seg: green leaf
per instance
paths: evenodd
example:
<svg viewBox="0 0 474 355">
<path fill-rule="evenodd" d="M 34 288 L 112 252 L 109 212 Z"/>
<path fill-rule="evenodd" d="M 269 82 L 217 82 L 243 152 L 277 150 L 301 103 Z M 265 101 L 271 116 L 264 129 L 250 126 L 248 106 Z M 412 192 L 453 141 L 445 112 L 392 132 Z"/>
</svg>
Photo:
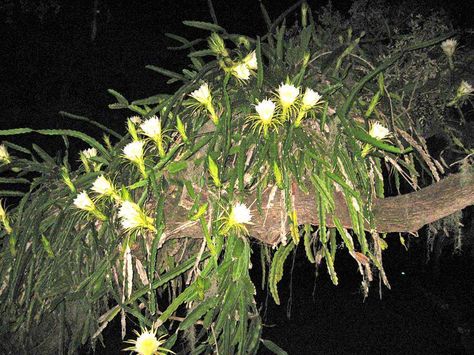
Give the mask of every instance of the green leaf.
<svg viewBox="0 0 474 355">
<path fill-rule="evenodd" d="M 205 50 L 194 51 L 188 54 L 188 57 L 198 57 L 211 56 L 215 56 L 214 52 L 208 49 L 203 49 Z"/>
<path fill-rule="evenodd" d="M 200 217 L 204 215 L 204 214 L 207 210 L 208 205 L 209 204 L 205 203 L 201 205 L 200 205 L 197 212 L 189 219 L 192 221 L 196 221 L 200 219 Z"/>
<path fill-rule="evenodd" d="M 184 76 L 178 73 L 156 66 L 152 65 L 147 65 L 146 68 L 152 70 L 161 74 L 168 77 L 178 79 L 176 80 L 185 81 L 186 83 L 187 79 Z"/>
<path fill-rule="evenodd" d="M 219 170 L 217 165 L 210 155 L 208 157 L 208 164 L 209 172 L 216 186 L 220 188 L 221 184 L 219 176 Z"/>
<path fill-rule="evenodd" d="M 175 162 L 171 162 L 167 167 L 167 171 L 172 174 L 175 174 L 187 168 L 187 162 L 185 161 L 177 161 Z"/>
<path fill-rule="evenodd" d="M 268 282 L 270 291 L 274 300 L 277 305 L 281 304 L 280 303 L 277 287 L 278 282 L 282 279 L 283 275 L 283 269 L 284 263 L 289 254 L 293 249 L 296 245 L 291 241 L 286 245 L 281 245 L 275 253 L 272 262 L 270 270 Z"/>
<path fill-rule="evenodd" d="M 263 85 L 264 73 L 264 69 L 262 57 L 261 42 L 259 35 L 257 38 L 256 52 L 257 62 L 257 86 L 260 90 L 261 89 Z"/>
<path fill-rule="evenodd" d="M 354 135 L 354 137 L 361 141 L 362 141 L 382 150 L 397 154 L 405 154 L 414 151 L 412 147 L 402 150 L 396 147 L 376 139 L 359 127 L 354 127 L 352 131 Z"/>
<path fill-rule="evenodd" d="M 5 197 L 21 197 L 25 195 L 25 193 L 19 191 L 7 190 L 0 190 L 0 196 Z"/>
<path fill-rule="evenodd" d="M 179 329 L 181 330 L 185 330 L 193 325 L 200 319 L 210 310 L 216 306 L 218 302 L 218 297 L 212 297 L 199 304 L 193 311 L 189 313 L 185 320 L 180 324 Z"/>
<path fill-rule="evenodd" d="M 196 21 L 183 21 L 183 24 L 187 26 L 196 28 L 206 30 L 213 32 L 226 32 L 222 27 L 216 24 L 206 22 Z"/>
<path fill-rule="evenodd" d="M 44 249 L 50 258 L 54 258 L 54 256 L 55 256 L 50 244 L 49 240 L 47 239 L 45 235 L 42 235 L 41 237 L 41 241 Z"/>
<path fill-rule="evenodd" d="M 33 143 L 32 146 L 33 150 L 42 158 L 44 162 L 49 164 L 50 165 L 55 166 L 56 164 L 55 160 L 46 152 L 41 148 L 37 145 Z"/>
<path fill-rule="evenodd" d="M 22 178 L 10 178 L 0 177 L 0 185 L 1 183 L 8 184 L 30 184 L 30 181 L 26 179 Z"/>
<path fill-rule="evenodd" d="M 90 146 L 95 148 L 102 153 L 105 157 L 109 158 L 109 153 L 105 147 L 93 138 L 79 131 L 64 129 L 43 129 L 37 130 L 29 128 L 15 128 L 17 129 L 0 130 L 0 136 L 21 135 L 21 134 L 36 133 L 48 136 L 68 136 L 77 138 L 82 140 L 90 145 Z"/>
<path fill-rule="evenodd" d="M 116 91 L 112 89 L 108 89 L 107 91 L 116 98 L 119 104 L 126 105 L 128 106 L 129 103 L 127 99 L 122 95 Z"/>
<path fill-rule="evenodd" d="M 269 340 L 261 339 L 262 344 L 269 350 L 275 354 L 278 355 L 287 355 L 289 354 L 273 342 Z"/>
</svg>

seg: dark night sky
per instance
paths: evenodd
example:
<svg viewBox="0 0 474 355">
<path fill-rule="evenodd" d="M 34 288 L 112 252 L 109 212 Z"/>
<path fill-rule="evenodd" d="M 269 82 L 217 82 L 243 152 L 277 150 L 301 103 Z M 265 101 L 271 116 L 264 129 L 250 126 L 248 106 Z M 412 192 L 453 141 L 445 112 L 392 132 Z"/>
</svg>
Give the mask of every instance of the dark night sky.
<svg viewBox="0 0 474 355">
<path fill-rule="evenodd" d="M 15 12 L 10 23 L 0 23 L 3 49 L 0 54 L 0 129 L 27 126 L 38 128 L 68 127 L 81 130 L 85 128 L 76 122 L 66 122 L 58 117 L 57 112 L 62 110 L 90 117 L 123 132 L 126 112 L 108 110 L 107 105 L 115 100 L 105 91 L 111 87 L 130 99 L 137 99 L 172 90 L 161 76 L 144 68 L 147 63 L 177 70 L 187 65 L 186 52 L 169 52 L 165 47 L 177 44 L 163 35 L 168 31 L 191 39 L 205 34 L 180 24 L 182 20 L 211 21 L 206 0 L 114 1 L 101 1 L 98 33 L 95 42 L 90 41 L 91 1 L 64 1 L 59 13 L 41 23 L 34 16 Z M 316 283 L 315 301 L 313 302 L 314 271 L 303 261 L 296 261 L 293 277 L 293 295 L 291 321 L 286 318 L 286 305 L 289 295 L 290 276 L 288 271 L 282 283 L 282 307 L 269 305 L 266 323 L 276 325 L 265 330 L 264 334 L 293 354 L 462 354 L 461 338 L 450 312 L 463 315 L 462 320 L 474 331 L 474 287 L 472 258 L 447 255 L 443 262 L 439 278 L 433 279 L 430 266 L 424 264 L 424 248 L 415 245 L 406 253 L 395 236 L 391 241 L 386 258 L 387 272 L 392 283 L 392 291 L 384 290 L 384 299 L 379 301 L 377 285 L 372 285 L 373 291 L 365 304 L 358 288 L 359 277 L 351 260 L 343 256 L 337 261 L 342 284 L 334 288 L 323 269 Z M 263 34 L 265 29 L 256 0 L 233 1 L 213 0 L 220 25 L 229 31 L 249 35 Z M 425 0 L 417 2 L 424 8 L 444 6 L 459 26 L 472 26 L 473 0 L 450 2 Z M 295 1 L 269 1 L 264 1 L 273 19 Z M 35 137 L 46 150 L 53 152 L 60 148 L 53 143 Z M 98 353 L 117 354 L 114 340 L 108 340 L 109 348 Z M 351 1 L 334 1 L 335 7 L 345 12 Z M 29 144 L 32 137 L 20 137 L 15 142 Z M 325 2 L 308 1 L 314 10 Z M 444 311 L 438 302 L 449 304 L 450 311 Z M 99 132 L 87 128 L 88 132 L 100 138 Z"/>
</svg>

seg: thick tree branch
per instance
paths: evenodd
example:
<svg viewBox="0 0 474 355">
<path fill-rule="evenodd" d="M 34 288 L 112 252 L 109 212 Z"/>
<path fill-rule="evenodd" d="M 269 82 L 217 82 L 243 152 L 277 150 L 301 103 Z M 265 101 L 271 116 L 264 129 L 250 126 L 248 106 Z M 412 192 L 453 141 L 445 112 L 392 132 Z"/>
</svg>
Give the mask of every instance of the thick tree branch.
<svg viewBox="0 0 474 355">
<path fill-rule="evenodd" d="M 377 231 L 382 233 L 399 232 L 415 232 L 425 225 L 436 221 L 466 207 L 474 204 L 474 168 L 464 172 L 451 175 L 434 184 L 417 191 L 403 195 L 375 200 L 374 205 L 374 212 Z M 255 210 L 254 215 L 254 225 L 249 228 L 250 234 L 255 238 L 267 244 L 275 244 L 281 236 L 280 192 L 275 193 L 271 208 L 265 209 L 271 192 L 267 190 L 263 199 L 264 215 L 259 215 Z M 167 228 L 167 236 L 182 235 L 200 237 L 202 228 L 197 224 L 186 225 L 188 213 L 186 209 L 179 207 L 176 202 L 168 207 L 173 210 L 172 225 Z M 294 196 L 295 205 L 298 216 L 298 223 L 303 224 L 308 223 L 318 225 L 318 217 L 314 192 L 306 194 L 298 189 Z M 338 192 L 335 197 L 336 207 L 335 215 L 340 219 L 344 227 L 351 228 L 351 221 L 343 195 Z M 328 226 L 335 226 L 330 218 L 327 221 Z M 251 196 L 248 200 L 248 205 L 254 200 L 255 196 Z"/>
</svg>

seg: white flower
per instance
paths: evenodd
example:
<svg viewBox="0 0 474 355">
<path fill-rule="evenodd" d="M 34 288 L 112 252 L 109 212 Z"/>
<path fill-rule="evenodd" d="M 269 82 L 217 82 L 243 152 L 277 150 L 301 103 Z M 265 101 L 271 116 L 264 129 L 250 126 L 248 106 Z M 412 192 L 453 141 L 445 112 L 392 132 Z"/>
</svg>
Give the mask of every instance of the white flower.
<svg viewBox="0 0 474 355">
<path fill-rule="evenodd" d="M 143 328 L 141 333 L 134 331 L 137 336 L 138 336 L 136 340 L 129 340 L 125 342 L 134 345 L 123 350 L 129 350 L 135 352 L 140 355 L 154 355 L 163 354 L 166 352 L 173 353 L 173 352 L 160 346 L 165 342 L 161 336 L 160 339 L 157 339 L 155 334 L 156 332 L 153 328 L 149 330 Z"/>
<path fill-rule="evenodd" d="M 90 159 L 97 156 L 97 152 L 96 148 L 90 148 L 82 151 L 81 153 L 86 159 Z"/>
<path fill-rule="evenodd" d="M 259 116 L 262 123 L 262 124 L 267 125 L 271 123 L 274 114 L 275 108 L 275 103 L 270 100 L 266 99 L 256 104 L 255 108 Z"/>
<path fill-rule="evenodd" d="M 378 122 L 376 122 L 370 126 L 369 135 L 376 139 L 381 140 L 385 139 L 390 133 L 390 131 Z"/>
<path fill-rule="evenodd" d="M 88 195 L 87 192 L 84 191 L 77 195 L 73 202 L 76 207 L 83 210 L 87 211 L 91 211 L 95 210 L 95 206 L 93 202 Z"/>
<path fill-rule="evenodd" d="M 257 52 L 253 51 L 247 55 L 244 59 L 243 61 L 246 65 L 248 69 L 253 70 L 257 70 L 258 68 L 258 64 L 257 60 L 256 53 Z"/>
<path fill-rule="evenodd" d="M 8 151 L 5 145 L 3 144 L 1 144 L 0 147 L 0 162 L 3 162 L 7 164 L 11 162 L 11 159 Z"/>
<path fill-rule="evenodd" d="M 304 109 L 309 109 L 316 105 L 320 100 L 322 96 L 318 93 L 310 88 L 306 88 L 305 92 L 303 96 L 302 103 Z"/>
<path fill-rule="evenodd" d="M 142 161 L 143 159 L 144 151 L 143 153 L 144 142 L 139 140 L 138 141 L 134 141 L 126 145 L 123 149 L 124 154 L 126 158 L 133 162 L 137 163 Z"/>
<path fill-rule="evenodd" d="M 115 189 L 111 182 L 103 175 L 101 175 L 95 180 L 91 189 L 100 195 L 112 195 L 115 191 Z"/>
<path fill-rule="evenodd" d="M 250 78 L 250 74 L 251 74 L 249 69 L 245 63 L 241 63 L 232 68 L 232 74 L 237 78 L 243 80 L 247 80 Z"/>
<path fill-rule="evenodd" d="M 233 206 L 229 218 L 230 223 L 233 224 L 250 224 L 251 222 L 252 216 L 249 208 L 247 208 L 245 204 L 239 203 L 238 203 Z"/>
<path fill-rule="evenodd" d="M 452 57 L 456 49 L 458 43 L 456 39 L 447 39 L 441 43 L 441 47 L 446 56 L 451 57 Z"/>
<path fill-rule="evenodd" d="M 161 123 L 160 119 L 156 116 L 152 116 L 141 124 L 140 127 L 142 130 L 144 135 L 145 135 L 155 140 L 159 139 L 160 136 L 161 138 L 162 130 Z"/>
<path fill-rule="evenodd" d="M 153 219 L 147 216 L 136 203 L 129 201 L 124 201 L 121 206 L 119 210 L 118 214 L 121 219 L 122 227 L 127 230 L 132 230 L 138 228 L 148 228 L 154 230 L 153 224 Z"/>
<path fill-rule="evenodd" d="M 136 124 L 140 124 L 142 121 L 142 119 L 138 116 L 135 115 L 135 116 L 130 117 L 129 119 L 132 123 Z"/>
<path fill-rule="evenodd" d="M 473 87 L 470 84 L 463 80 L 457 90 L 457 95 L 461 97 L 468 96 L 470 96 L 474 91 Z"/>
<path fill-rule="evenodd" d="M 212 100 L 211 91 L 210 93 L 209 87 L 207 83 L 203 83 L 200 87 L 200 88 L 194 91 L 190 94 L 188 95 L 190 96 L 203 105 L 206 106 L 210 105 Z"/>
<path fill-rule="evenodd" d="M 153 333 L 146 331 L 145 331 L 137 338 L 135 347 L 136 347 L 137 352 L 141 355 L 151 355 L 155 354 L 161 344 Z"/>
<path fill-rule="evenodd" d="M 277 90 L 278 95 L 282 106 L 284 108 L 288 108 L 294 104 L 300 92 L 300 89 L 295 87 L 294 85 L 288 84 L 281 84 Z"/>
</svg>

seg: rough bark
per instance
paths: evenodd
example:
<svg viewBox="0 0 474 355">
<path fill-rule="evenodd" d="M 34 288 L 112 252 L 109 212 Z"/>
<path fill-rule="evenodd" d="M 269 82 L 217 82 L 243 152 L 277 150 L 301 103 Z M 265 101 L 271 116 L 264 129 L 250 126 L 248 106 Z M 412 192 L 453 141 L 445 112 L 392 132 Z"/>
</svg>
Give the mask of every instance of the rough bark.
<svg viewBox="0 0 474 355">
<path fill-rule="evenodd" d="M 415 232 L 425 225 L 436 221 L 466 207 L 474 204 L 474 169 L 451 175 L 438 182 L 414 192 L 398 196 L 375 200 L 373 210 L 375 217 L 376 230 L 381 233 L 402 232 Z M 249 229 L 250 235 L 256 239 L 268 244 L 273 244 L 278 241 L 282 232 L 287 231 L 287 227 L 281 224 L 281 195 L 278 191 L 272 200 L 271 207 L 266 209 L 267 203 L 272 191 L 268 188 L 263 197 L 263 216 L 253 209 L 254 223 Z M 201 226 L 196 223 L 187 222 L 189 211 L 179 206 L 177 197 L 168 207 L 169 215 L 168 221 L 173 221 L 166 231 L 168 238 L 183 236 L 201 237 Z M 298 216 L 298 222 L 302 224 L 309 223 L 315 225 L 319 224 L 314 191 L 307 194 L 298 189 L 294 193 L 294 203 Z M 346 228 L 351 228 L 351 221 L 343 195 L 338 192 L 335 196 L 336 208 L 335 214 Z M 251 205 L 256 196 L 248 196 L 247 205 Z M 333 221 L 328 217 L 327 226 L 334 226 Z"/>
</svg>

